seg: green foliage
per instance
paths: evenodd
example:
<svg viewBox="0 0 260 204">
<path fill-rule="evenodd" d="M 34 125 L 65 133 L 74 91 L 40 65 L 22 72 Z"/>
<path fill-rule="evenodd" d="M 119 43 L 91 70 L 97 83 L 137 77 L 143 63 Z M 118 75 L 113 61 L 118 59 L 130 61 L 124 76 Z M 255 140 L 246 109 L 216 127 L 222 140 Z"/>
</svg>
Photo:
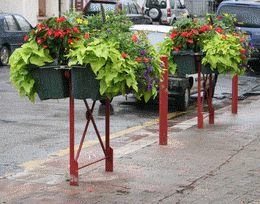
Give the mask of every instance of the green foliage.
<svg viewBox="0 0 260 204">
<path fill-rule="evenodd" d="M 217 69 L 221 73 L 227 74 L 225 73 L 231 72 L 233 76 L 237 74 L 244 74 L 247 64 L 248 59 L 254 50 L 253 45 L 247 42 L 243 37 L 243 33 L 236 31 L 233 22 L 236 20 L 233 15 L 227 14 L 223 14 L 217 17 L 213 14 L 206 14 L 204 20 L 184 19 L 175 23 L 173 29 L 168 33 L 168 37 L 163 43 L 157 44 L 162 47 L 159 52 L 162 55 L 167 55 L 169 58 L 169 65 L 173 64 L 171 69 L 173 74 L 176 72 L 176 65 L 174 62 L 174 57 L 170 54 L 173 50 L 175 51 L 184 50 L 198 52 L 205 52 L 206 56 L 202 61 L 203 65 L 210 64 L 212 69 Z"/>
<path fill-rule="evenodd" d="M 157 85 L 163 71 L 161 67 L 162 63 L 156 50 L 149 42 L 145 33 L 134 33 L 130 31 L 132 23 L 125 15 L 108 12 L 104 18 L 99 14 L 86 18 L 80 14 L 70 12 L 66 12 L 62 18 L 49 18 L 41 24 L 37 25 L 37 29 L 32 31 L 28 34 L 29 42 L 14 52 L 10 59 L 11 66 L 10 79 L 13 82 L 21 96 L 28 96 L 33 103 L 35 95 L 35 85 L 27 65 L 31 65 L 42 66 L 55 60 L 60 64 L 67 65 L 70 59 L 69 65 L 77 64 L 84 65 L 90 64 L 92 69 L 100 81 L 100 94 L 111 98 L 119 94 L 132 93 L 136 95 L 139 100 L 142 96 L 147 101 L 152 97 L 157 95 Z M 102 19 L 106 19 L 104 23 Z"/>
<path fill-rule="evenodd" d="M 11 64 L 10 73 L 10 80 L 16 87 L 21 97 L 25 97 L 26 96 L 28 97 L 30 101 L 34 102 L 36 91 L 34 85 L 34 81 L 31 76 L 30 74 L 30 70 L 28 70 L 27 65 L 30 64 L 38 66 L 42 66 L 46 63 L 50 63 L 54 61 L 52 57 L 49 55 L 49 51 L 39 47 L 35 41 L 31 40 L 20 48 L 16 49 L 9 59 L 9 63 Z"/>
<path fill-rule="evenodd" d="M 70 65 L 77 64 L 85 65 L 90 64 L 94 72 L 101 81 L 100 84 L 100 93 L 103 94 L 111 98 L 119 94 L 123 94 L 131 92 L 136 95 L 139 99 L 143 96 L 147 102 L 151 97 L 155 97 L 157 93 L 157 82 L 161 76 L 162 69 L 160 66 L 161 61 L 155 49 L 146 38 L 146 33 L 136 33 L 130 32 L 129 28 L 131 25 L 130 21 L 125 16 L 119 15 L 112 15 L 112 13 L 108 13 L 106 17 L 106 23 L 98 30 L 94 31 L 84 38 L 72 45 L 72 50 L 68 55 L 68 57 L 74 60 L 68 64 Z M 100 15 L 88 18 L 90 23 L 94 19 L 95 22 L 102 20 Z"/>
<path fill-rule="evenodd" d="M 243 75 L 245 70 L 245 67 L 241 67 L 241 69 L 238 65 L 242 62 L 240 50 L 244 50 L 241 44 L 240 43 L 240 39 L 235 36 L 231 35 L 227 36 L 225 40 L 222 36 L 223 35 L 217 34 L 210 40 L 208 40 L 203 43 L 205 43 L 204 50 L 202 51 L 206 52 L 206 56 L 203 58 L 202 63 L 205 64 L 209 63 L 213 69 L 217 69 L 219 73 L 223 73 L 224 75 L 230 72 L 232 73 L 232 77 L 238 74 L 239 75 Z"/>
</svg>

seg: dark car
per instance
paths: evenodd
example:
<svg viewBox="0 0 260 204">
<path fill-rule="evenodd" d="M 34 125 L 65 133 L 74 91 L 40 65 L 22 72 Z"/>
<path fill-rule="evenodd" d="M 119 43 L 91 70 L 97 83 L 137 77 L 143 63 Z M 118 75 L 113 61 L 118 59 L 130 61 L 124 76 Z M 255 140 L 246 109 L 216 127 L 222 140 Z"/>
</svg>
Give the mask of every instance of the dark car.
<svg viewBox="0 0 260 204">
<path fill-rule="evenodd" d="M 126 12 L 126 16 L 135 24 L 152 24 L 152 19 L 146 15 L 143 15 L 142 11 L 140 7 L 136 2 L 132 1 L 115 1 L 111 0 L 107 1 L 97 0 L 90 0 L 86 5 L 84 9 L 83 10 L 84 15 L 87 16 L 93 15 L 99 13 L 101 10 L 101 3 L 103 6 L 105 11 L 112 11 L 116 13 L 117 8 L 118 8 L 125 11 Z"/>
<path fill-rule="evenodd" d="M 251 57 L 252 57 L 251 60 L 258 60 L 258 62 L 260 62 L 260 3 L 256 2 L 228 1 L 223 1 L 219 6 L 217 12 L 218 15 L 221 15 L 222 13 L 235 14 L 236 21 L 234 23 L 237 29 L 245 32 L 244 34 L 248 41 L 254 44 L 254 46 L 259 52 L 254 52 Z"/>
<path fill-rule="evenodd" d="M 24 18 L 21 16 L 17 14 L 0 14 L 0 65 L 7 65 L 10 56 L 13 51 L 20 46 L 25 43 L 24 38 L 29 31 L 33 28 L 29 22 Z"/>
</svg>

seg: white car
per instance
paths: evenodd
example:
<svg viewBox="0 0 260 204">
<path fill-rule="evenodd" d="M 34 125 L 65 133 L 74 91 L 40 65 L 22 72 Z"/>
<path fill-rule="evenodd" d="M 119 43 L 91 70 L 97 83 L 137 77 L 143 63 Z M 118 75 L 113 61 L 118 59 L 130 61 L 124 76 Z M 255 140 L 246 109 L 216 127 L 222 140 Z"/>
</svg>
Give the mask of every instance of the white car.
<svg viewBox="0 0 260 204">
<path fill-rule="evenodd" d="M 189 13 L 184 4 L 182 4 L 180 0 L 144 0 L 143 6 L 142 9 L 144 13 L 145 14 L 149 16 L 154 22 L 158 22 L 161 24 L 168 25 L 172 25 L 174 22 L 179 20 L 185 18 L 189 17 Z"/>
<path fill-rule="evenodd" d="M 195 94 L 198 92 L 198 74 L 194 74 L 178 77 L 180 76 L 173 76 L 173 75 L 169 73 L 168 76 L 168 97 L 169 99 L 173 98 L 176 99 L 177 97 L 178 106 L 180 110 L 187 110 L 189 106 L 190 96 L 190 95 Z M 155 46 L 159 42 L 165 41 L 164 40 L 166 35 L 172 28 L 171 26 L 159 25 L 133 25 L 131 28 L 132 31 L 138 31 L 142 30 L 145 31 L 149 31 L 149 35 L 147 36 L 151 43 Z M 214 95 L 214 90 L 217 80 L 217 76 L 216 73 L 213 77 L 213 93 Z M 201 77 L 202 81 L 203 84 L 203 77 Z"/>
</svg>

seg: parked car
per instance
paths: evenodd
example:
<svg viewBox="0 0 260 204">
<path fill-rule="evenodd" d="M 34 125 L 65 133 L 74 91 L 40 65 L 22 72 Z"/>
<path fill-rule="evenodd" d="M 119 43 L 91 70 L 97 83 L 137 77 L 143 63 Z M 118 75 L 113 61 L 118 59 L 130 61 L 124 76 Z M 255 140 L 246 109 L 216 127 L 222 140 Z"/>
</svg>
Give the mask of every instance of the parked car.
<svg viewBox="0 0 260 204">
<path fill-rule="evenodd" d="M 126 12 L 126 16 L 135 24 L 152 24 L 152 19 L 146 15 L 143 14 L 141 9 L 139 5 L 136 2 L 132 1 L 128 1 L 122 0 L 118 1 L 108 0 L 110 1 L 94 0 L 89 0 L 83 10 L 84 15 L 87 16 L 93 15 L 100 12 L 101 10 L 101 3 L 103 6 L 105 11 L 113 11 L 116 13 L 117 8 L 118 8 L 125 11 Z"/>
<path fill-rule="evenodd" d="M 33 28 L 31 25 L 25 18 L 20 15 L 16 14 L 0 14 L 0 65 L 7 65 L 9 60 L 9 58 L 13 51 L 20 46 L 25 43 L 24 38 L 29 31 Z"/>
<path fill-rule="evenodd" d="M 173 76 L 173 75 L 169 73 L 168 76 L 168 97 L 171 101 L 171 99 L 177 100 L 177 104 L 179 109 L 184 111 L 188 109 L 190 100 L 190 95 L 195 94 L 198 92 L 198 74 L 194 74 L 183 76 Z M 162 42 L 165 38 L 165 34 L 169 32 L 172 27 L 171 26 L 161 25 L 133 25 L 131 28 L 132 31 L 149 31 L 148 38 L 155 47 L 158 42 Z M 213 93 L 214 95 L 215 84 L 216 86 L 217 80 L 217 76 L 215 73 L 213 76 L 213 83 L 212 81 L 213 89 Z M 201 80 L 203 84 L 203 77 L 201 77 Z"/>
<path fill-rule="evenodd" d="M 184 18 L 189 17 L 189 13 L 185 6 L 185 5 L 182 4 L 180 0 L 144 0 L 143 7 L 142 7 L 144 14 L 145 14 L 152 18 L 153 21 L 158 22 L 161 24 L 170 25 L 172 25 L 174 22 Z"/>
<path fill-rule="evenodd" d="M 258 2 L 227 1 L 223 1 L 219 6 L 217 10 L 217 15 L 221 15 L 222 13 L 235 14 L 236 21 L 234 21 L 236 28 L 240 30 L 245 31 L 244 35 L 247 39 L 249 41 L 254 44 L 254 46 L 259 52 L 254 52 L 252 55 L 250 60 L 258 60 L 258 62 L 260 62 L 260 3 Z"/>
</svg>

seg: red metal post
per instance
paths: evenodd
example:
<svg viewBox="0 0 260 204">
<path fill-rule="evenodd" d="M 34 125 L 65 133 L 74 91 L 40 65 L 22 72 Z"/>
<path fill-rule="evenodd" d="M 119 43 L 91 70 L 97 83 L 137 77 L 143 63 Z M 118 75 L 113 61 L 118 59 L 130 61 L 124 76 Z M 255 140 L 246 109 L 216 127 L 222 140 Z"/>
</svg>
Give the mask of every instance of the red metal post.
<svg viewBox="0 0 260 204">
<path fill-rule="evenodd" d="M 165 70 L 163 74 L 162 75 L 162 81 L 160 81 L 159 94 L 159 145 L 167 145 L 167 132 L 168 126 L 167 128 L 167 123 L 168 117 L 167 119 L 168 111 L 168 56 L 161 56 L 160 60 L 161 59 L 164 63 L 164 65 L 163 69 Z"/>
<path fill-rule="evenodd" d="M 201 60 L 200 56 L 197 56 L 196 58 L 198 65 L 198 96 L 197 100 L 198 106 L 198 128 L 203 128 L 203 120 L 202 109 L 202 105 L 203 105 L 201 101 Z"/>
<path fill-rule="evenodd" d="M 237 114 L 237 110 L 238 96 L 238 75 L 235 75 L 232 79 L 232 112 L 233 114 Z"/>
<path fill-rule="evenodd" d="M 105 170 L 108 171 L 113 171 L 113 150 L 110 146 L 110 101 L 107 97 L 106 99 L 106 137 L 105 141 L 106 151 L 106 155 Z"/>
<path fill-rule="evenodd" d="M 70 98 L 70 135 L 70 185 L 78 185 L 78 163 L 75 159 L 74 150 L 74 100 L 72 97 L 71 88 L 70 71 L 68 70 L 65 71 L 65 75 L 68 79 L 69 77 Z"/>
</svg>

